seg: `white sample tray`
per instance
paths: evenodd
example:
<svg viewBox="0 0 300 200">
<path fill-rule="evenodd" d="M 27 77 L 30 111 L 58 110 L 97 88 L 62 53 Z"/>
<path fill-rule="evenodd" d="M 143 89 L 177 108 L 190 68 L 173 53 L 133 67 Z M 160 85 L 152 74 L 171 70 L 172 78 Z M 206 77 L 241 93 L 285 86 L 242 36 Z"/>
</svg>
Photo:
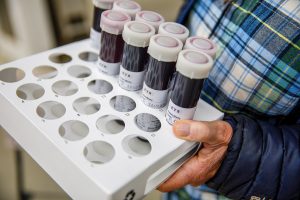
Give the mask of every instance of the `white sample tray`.
<svg viewBox="0 0 300 200">
<path fill-rule="evenodd" d="M 84 40 L 35 55 L 0 66 L 0 124 L 33 158 L 73 199 L 130 200 L 141 199 L 155 188 L 168 177 L 195 152 L 197 144 L 183 141 L 175 138 L 172 133 L 172 128 L 165 120 L 166 109 L 152 109 L 142 104 L 140 92 L 129 92 L 122 89 L 118 86 L 117 77 L 106 76 L 97 70 L 97 50 L 90 46 L 90 40 Z M 200 99 L 195 118 L 207 121 L 221 119 L 223 114 Z M 141 113 L 147 113 L 156 117 L 160 122 L 160 128 L 147 132 L 143 126 L 138 126 L 136 120 Z M 133 110 L 125 112 L 117 111 L 114 107 L 115 100 L 114 96 L 123 95 L 132 99 Z M 142 125 L 150 125 L 149 120 Z M 94 84 L 98 84 L 99 88 L 97 90 Z"/>
</svg>

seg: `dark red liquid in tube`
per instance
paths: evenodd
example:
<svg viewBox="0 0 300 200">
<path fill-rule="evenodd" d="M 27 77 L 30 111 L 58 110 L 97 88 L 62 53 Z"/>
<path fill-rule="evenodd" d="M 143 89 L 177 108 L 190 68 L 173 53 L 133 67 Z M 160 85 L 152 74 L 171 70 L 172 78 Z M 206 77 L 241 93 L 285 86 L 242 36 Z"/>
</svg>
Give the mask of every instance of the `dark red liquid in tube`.
<svg viewBox="0 0 300 200">
<path fill-rule="evenodd" d="M 101 37 L 100 51 L 99 55 L 98 66 L 99 70 L 104 73 L 110 75 L 118 75 L 120 70 L 120 66 L 123 52 L 124 42 L 122 36 L 122 34 L 125 23 L 130 21 L 130 16 L 125 13 L 118 11 L 113 10 L 109 10 L 102 13 L 100 26 L 102 30 Z"/>
<path fill-rule="evenodd" d="M 175 71 L 176 62 L 167 62 L 159 61 L 152 57 L 150 57 L 149 61 L 148 70 L 145 79 L 145 85 L 155 90 L 167 90 L 171 78 Z"/>
<path fill-rule="evenodd" d="M 100 23 L 101 19 L 101 15 L 105 10 L 106 9 L 99 8 L 95 6 L 94 7 L 94 11 L 93 24 L 92 28 L 99 33 L 101 33 Z"/>
<path fill-rule="evenodd" d="M 148 51 L 148 47 L 136 47 L 126 43 L 125 42 L 122 60 L 122 67 L 127 70 L 133 72 L 141 72 L 145 70 L 149 59 L 149 56 L 147 52 Z"/>
<path fill-rule="evenodd" d="M 124 50 L 119 78 L 119 84 L 122 88 L 130 91 L 134 91 L 142 89 L 143 83 L 144 78 L 149 56 L 147 52 L 150 40 L 151 37 L 155 34 L 155 30 L 152 26 L 142 22 L 133 21 L 125 24 L 123 34 L 123 38 L 125 42 Z"/>
<path fill-rule="evenodd" d="M 171 92 L 170 99 L 166 116 L 167 121 L 172 125 L 176 120 L 185 119 L 193 119 L 194 114 L 196 110 L 197 103 L 199 99 L 201 91 L 204 81 L 208 76 L 213 64 L 212 58 L 208 55 L 196 50 L 183 50 L 179 55 L 177 64 L 176 65 L 176 70 L 177 70 Z"/>
<path fill-rule="evenodd" d="M 175 70 L 175 66 L 178 55 L 182 48 L 183 44 L 179 39 L 170 36 L 162 35 L 156 35 L 151 38 L 149 47 L 148 52 L 150 56 L 148 65 L 144 84 L 142 93 L 143 101 L 147 106 L 154 108 L 161 108 L 165 106 L 167 102 L 168 92 L 168 88 L 170 80 Z"/>
<path fill-rule="evenodd" d="M 199 99 L 202 88 L 203 87 L 204 79 L 192 79 L 188 77 L 187 77 L 180 73 L 176 73 L 175 78 L 174 86 L 172 90 L 170 98 L 174 104 L 178 105 L 183 108 L 195 108 Z"/>
<path fill-rule="evenodd" d="M 124 43 L 122 36 L 123 35 L 115 35 L 104 31 L 102 32 L 101 41 L 101 48 L 99 56 L 101 60 L 102 60 L 108 63 L 120 63 L 122 59 L 122 55 L 123 51 Z"/>
<path fill-rule="evenodd" d="M 101 31 L 100 24 L 101 18 L 101 14 L 105 11 L 112 8 L 113 4 L 112 2 L 104 2 L 100 0 L 93 0 L 94 8 L 93 21 L 92 26 L 90 32 L 90 36 L 92 44 L 92 46 L 97 47 L 95 48 L 100 48 L 100 43 Z"/>
</svg>

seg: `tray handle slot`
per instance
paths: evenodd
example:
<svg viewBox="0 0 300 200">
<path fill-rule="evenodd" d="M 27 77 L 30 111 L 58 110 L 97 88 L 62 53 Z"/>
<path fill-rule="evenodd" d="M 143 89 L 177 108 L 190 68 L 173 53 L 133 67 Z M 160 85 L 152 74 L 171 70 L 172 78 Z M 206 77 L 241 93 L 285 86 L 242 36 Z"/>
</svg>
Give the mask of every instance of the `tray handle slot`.
<svg viewBox="0 0 300 200">
<path fill-rule="evenodd" d="M 145 195 L 147 194 L 156 188 L 162 183 L 166 180 L 181 166 L 190 158 L 197 153 L 200 148 L 201 144 L 198 144 L 185 154 L 183 156 L 181 155 L 177 157 L 172 161 L 168 163 L 158 170 L 151 175 L 150 176 L 147 181 L 145 189 Z"/>
</svg>

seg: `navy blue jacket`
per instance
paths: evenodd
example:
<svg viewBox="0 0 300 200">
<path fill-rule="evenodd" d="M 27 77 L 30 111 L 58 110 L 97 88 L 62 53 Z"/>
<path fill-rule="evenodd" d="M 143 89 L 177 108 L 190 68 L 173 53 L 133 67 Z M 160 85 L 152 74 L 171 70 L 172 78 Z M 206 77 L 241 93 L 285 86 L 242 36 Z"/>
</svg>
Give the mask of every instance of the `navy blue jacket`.
<svg viewBox="0 0 300 200">
<path fill-rule="evenodd" d="M 234 130 L 234 134 L 229 146 L 227 154 L 217 174 L 206 184 L 211 188 L 215 189 L 227 197 L 235 199 L 250 199 L 256 197 L 263 199 L 300 199 L 300 101 L 298 105 L 289 116 L 275 119 L 271 118 L 260 119 L 243 115 L 226 116 L 225 120 L 231 124 Z M 188 0 L 182 8 L 180 16 L 178 18 L 178 23 L 184 23 L 194 1 L 195 0 Z"/>
<path fill-rule="evenodd" d="M 233 125 L 234 130 L 234 134 L 229 146 L 226 157 L 216 176 L 206 184 L 215 189 L 226 196 L 235 199 L 249 199 L 253 196 L 268 199 L 300 199 L 300 121 L 289 124 L 290 118 L 287 122 L 275 125 L 270 122 L 255 119 L 242 115 L 237 115 L 224 118 Z"/>
</svg>

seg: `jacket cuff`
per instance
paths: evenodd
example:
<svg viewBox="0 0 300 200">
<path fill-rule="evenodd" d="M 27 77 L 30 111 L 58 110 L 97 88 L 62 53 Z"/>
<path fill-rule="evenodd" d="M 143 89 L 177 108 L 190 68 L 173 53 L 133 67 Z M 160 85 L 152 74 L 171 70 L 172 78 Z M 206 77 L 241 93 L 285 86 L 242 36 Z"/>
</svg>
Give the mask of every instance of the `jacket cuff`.
<svg viewBox="0 0 300 200">
<path fill-rule="evenodd" d="M 220 168 L 219 169 L 216 175 L 205 184 L 211 188 L 217 190 L 221 187 L 222 183 L 227 179 L 227 175 L 231 173 L 230 172 L 233 166 L 239 155 L 240 150 L 242 145 L 242 137 L 243 123 L 238 123 L 238 121 L 233 117 L 226 117 L 225 116 L 224 121 L 228 122 L 232 127 L 233 131 L 233 135 L 228 147 L 228 149 L 225 157 Z"/>
</svg>

